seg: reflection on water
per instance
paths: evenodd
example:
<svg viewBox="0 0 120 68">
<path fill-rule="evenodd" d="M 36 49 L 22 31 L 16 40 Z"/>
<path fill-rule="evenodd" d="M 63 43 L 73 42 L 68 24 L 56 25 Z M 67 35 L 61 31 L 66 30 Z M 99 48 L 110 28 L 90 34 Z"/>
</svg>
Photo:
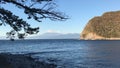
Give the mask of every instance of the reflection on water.
<svg viewBox="0 0 120 68">
<path fill-rule="evenodd" d="M 41 61 L 44 61 L 50 63 L 54 63 L 58 65 L 58 67 L 56 68 L 119 68 L 120 66 L 120 58 L 119 60 L 120 54 L 120 41 L 104 41 L 106 40 L 100 41 L 101 40 L 92 41 L 74 40 L 31 40 L 17 41 L 13 42 L 9 41 L 2 41 L 1 39 L 0 44 L 0 52 L 20 53 L 28 53 L 32 55 L 33 57 L 37 58 Z"/>
</svg>

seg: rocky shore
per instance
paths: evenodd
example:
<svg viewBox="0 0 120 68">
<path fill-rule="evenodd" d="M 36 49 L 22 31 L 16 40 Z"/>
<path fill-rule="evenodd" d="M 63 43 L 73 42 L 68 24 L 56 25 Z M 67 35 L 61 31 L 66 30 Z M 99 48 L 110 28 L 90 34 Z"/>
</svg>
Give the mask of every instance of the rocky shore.
<svg viewBox="0 0 120 68">
<path fill-rule="evenodd" d="M 54 64 L 47 63 L 38 61 L 33 58 L 32 57 L 27 55 L 13 54 L 5 53 L 1 53 L 0 56 L 0 68 L 56 68 L 56 65 Z"/>
</svg>

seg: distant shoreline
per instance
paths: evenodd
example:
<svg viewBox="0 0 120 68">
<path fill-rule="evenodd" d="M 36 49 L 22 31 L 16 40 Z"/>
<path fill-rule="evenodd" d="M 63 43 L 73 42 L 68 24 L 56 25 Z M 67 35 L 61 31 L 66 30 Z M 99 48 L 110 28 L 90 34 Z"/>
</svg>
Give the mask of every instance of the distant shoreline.
<svg viewBox="0 0 120 68">
<path fill-rule="evenodd" d="M 22 39 L 23 41 L 26 40 L 81 40 L 79 39 Z M 10 41 L 10 39 L 0 39 L 1 42 L 1 40 Z M 21 40 L 19 39 L 15 39 L 15 41 L 17 40 Z"/>
<path fill-rule="evenodd" d="M 103 39 L 79 39 L 82 40 L 120 40 L 120 38 L 105 38 Z"/>
</svg>

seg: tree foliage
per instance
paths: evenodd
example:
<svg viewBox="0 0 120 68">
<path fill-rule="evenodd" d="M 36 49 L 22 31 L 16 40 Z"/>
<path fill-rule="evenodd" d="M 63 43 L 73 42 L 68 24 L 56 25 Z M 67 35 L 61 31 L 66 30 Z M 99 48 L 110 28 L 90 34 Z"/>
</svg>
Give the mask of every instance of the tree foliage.
<svg viewBox="0 0 120 68">
<path fill-rule="evenodd" d="M 107 12 L 105 13 L 101 16 L 95 17 L 90 20 L 83 31 L 83 32 L 81 33 L 85 35 L 83 36 L 84 38 L 86 34 L 87 35 L 89 33 L 94 33 L 98 35 L 99 36 L 101 36 L 107 38 L 120 38 L 120 11 L 116 11 L 112 12 Z"/>
<path fill-rule="evenodd" d="M 63 21 L 67 19 L 67 16 L 63 13 L 55 11 L 55 9 L 54 9 L 56 5 L 52 0 L 0 0 L 0 22 L 1 20 L 0 25 L 6 24 L 4 25 L 11 25 L 9 26 L 13 28 L 11 29 L 14 29 L 9 32 L 7 32 L 8 37 L 12 39 L 13 39 L 16 34 L 20 40 L 21 39 L 23 38 L 29 34 L 35 34 L 39 32 L 39 28 L 40 27 L 32 28 L 30 24 L 21 18 L 19 18 L 21 17 L 16 15 L 18 14 L 13 14 L 12 11 L 9 10 L 4 7 L 1 7 L 1 5 L 5 5 L 9 3 L 16 6 L 18 8 L 24 11 L 24 14 L 28 15 L 27 16 L 28 21 L 29 19 L 33 19 L 38 22 L 42 22 L 42 19 L 47 18 L 54 21 L 57 20 Z M 20 33 L 20 31 L 22 31 L 23 29 L 24 33 Z"/>
</svg>

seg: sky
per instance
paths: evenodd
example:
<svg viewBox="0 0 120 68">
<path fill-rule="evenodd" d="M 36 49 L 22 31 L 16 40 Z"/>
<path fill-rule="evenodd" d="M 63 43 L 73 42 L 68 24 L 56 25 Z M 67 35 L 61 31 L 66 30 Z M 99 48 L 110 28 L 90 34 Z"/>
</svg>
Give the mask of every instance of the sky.
<svg viewBox="0 0 120 68">
<path fill-rule="evenodd" d="M 105 12 L 113 11 L 117 11 L 120 10 L 120 0 L 55 0 L 55 1 L 57 5 L 57 7 L 56 8 L 62 12 L 66 13 L 65 14 L 69 16 L 69 19 L 65 21 L 53 21 L 46 19 L 45 19 L 41 22 L 40 23 L 36 21 L 32 20 L 30 20 L 24 19 L 28 22 L 33 26 L 38 26 L 40 27 L 40 31 L 39 34 L 42 34 L 48 32 L 52 32 L 67 33 L 81 33 L 84 28 L 90 19 L 91 19 L 96 16 L 100 16 Z M 18 10 L 14 7 L 9 5 L 5 6 L 7 5 L 4 5 L 5 8 L 12 10 L 14 10 L 13 12 L 19 15 L 24 18 L 25 17 L 23 13 L 22 14 L 22 10 Z M 6 32 L 7 30 L 8 32 L 11 28 L 7 26 L 3 26 L 1 27 L 0 28 L 0 36 L 4 36 Z"/>
</svg>

